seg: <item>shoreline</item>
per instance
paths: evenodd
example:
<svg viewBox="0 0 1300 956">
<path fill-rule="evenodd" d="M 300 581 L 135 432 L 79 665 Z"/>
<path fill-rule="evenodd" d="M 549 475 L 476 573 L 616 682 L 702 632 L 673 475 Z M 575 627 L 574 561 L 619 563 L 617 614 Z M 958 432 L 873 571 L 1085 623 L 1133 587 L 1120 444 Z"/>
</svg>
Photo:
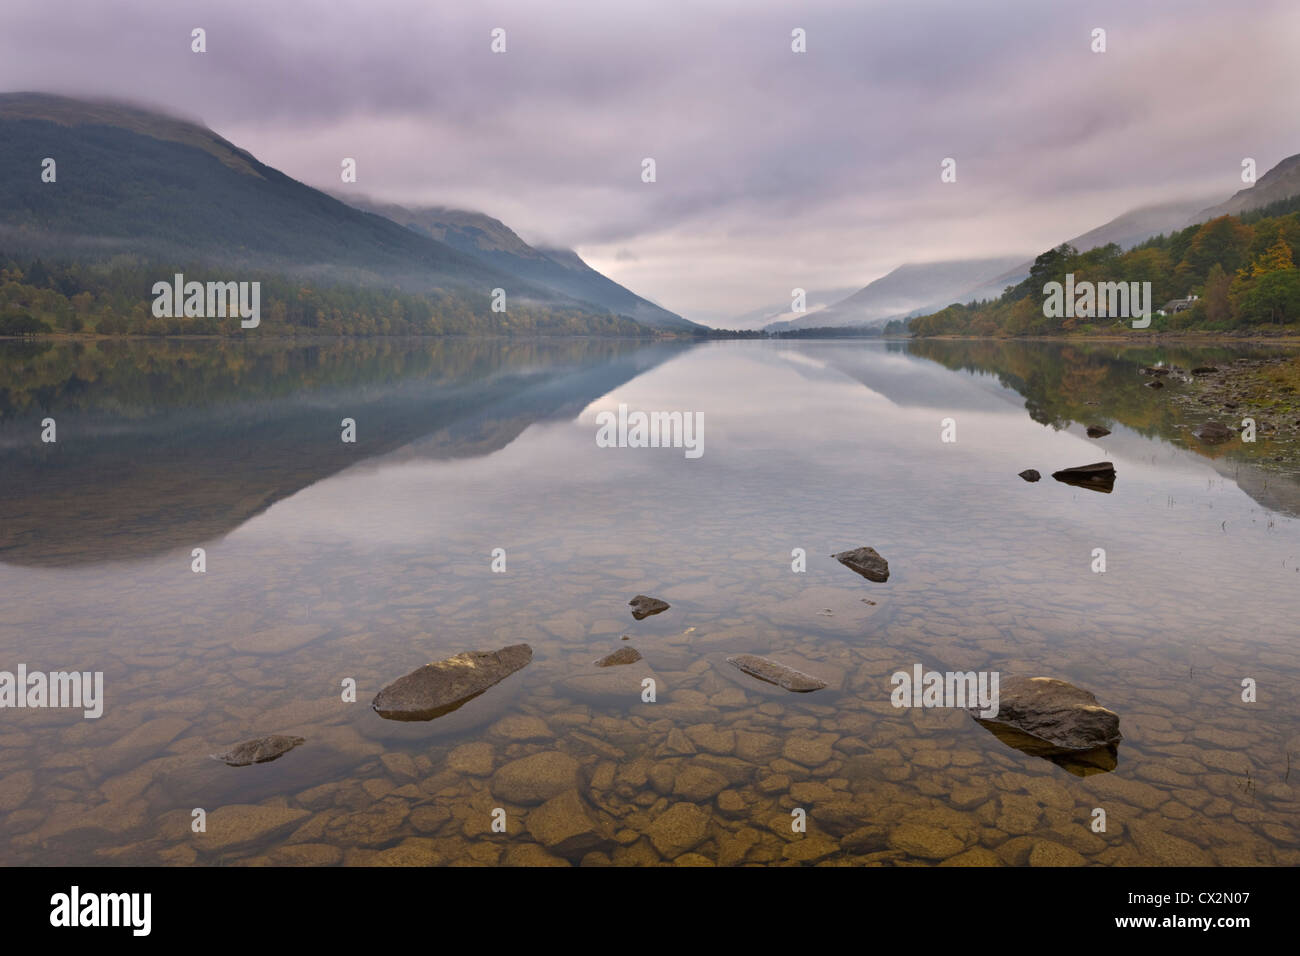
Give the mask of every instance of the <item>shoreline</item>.
<svg viewBox="0 0 1300 956">
<path fill-rule="evenodd" d="M 948 335 L 908 337 L 908 340 L 925 341 L 1051 342 L 1072 343 L 1102 342 L 1109 343 L 1121 342 L 1138 345 L 1171 342 L 1190 344 L 1198 343 L 1228 345 L 1264 345 L 1271 344 L 1300 346 L 1300 332 L 1291 332 L 1275 335 L 1246 335 L 1218 332 L 1160 332 L 1152 334 L 1013 336 L 970 336 Z"/>
</svg>

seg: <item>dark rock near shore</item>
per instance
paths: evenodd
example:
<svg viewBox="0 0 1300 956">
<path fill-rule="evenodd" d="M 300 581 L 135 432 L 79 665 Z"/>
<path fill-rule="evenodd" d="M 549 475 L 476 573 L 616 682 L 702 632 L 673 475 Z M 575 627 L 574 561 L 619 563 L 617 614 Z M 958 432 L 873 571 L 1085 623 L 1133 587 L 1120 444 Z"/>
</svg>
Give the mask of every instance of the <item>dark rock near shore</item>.
<svg viewBox="0 0 1300 956">
<path fill-rule="evenodd" d="M 424 665 L 383 688 L 375 697 L 371 707 L 386 719 L 410 721 L 431 720 L 454 710 L 528 664 L 532 659 L 532 648 L 526 644 L 517 644 L 492 652 L 466 652 L 444 660 Z"/>
<path fill-rule="evenodd" d="M 1141 374 L 1157 376 L 1164 376 L 1170 374 L 1171 369 L 1161 366 L 1153 366 L 1151 367 L 1144 367 L 1140 369 Z"/>
<path fill-rule="evenodd" d="M 643 656 L 633 647 L 624 647 L 596 661 L 595 666 L 603 667 L 631 664 L 641 660 Z"/>
<path fill-rule="evenodd" d="M 1191 374 L 1195 375 L 1210 374 L 1218 372 L 1219 368 L 1212 366 L 1200 366 L 1192 369 Z"/>
<path fill-rule="evenodd" d="M 225 753 L 209 755 L 214 759 L 222 761 L 231 766 L 245 766 L 274 760 L 305 742 L 305 738 L 295 736 L 277 735 L 276 734 L 241 742 Z"/>
<path fill-rule="evenodd" d="M 660 613 L 671 607 L 667 602 L 644 595 L 637 595 L 628 603 L 632 608 L 632 614 L 635 620 L 641 620 L 649 616 Z"/>
<path fill-rule="evenodd" d="M 1081 466 L 1076 466 L 1058 471 L 1053 473 L 1052 477 L 1061 482 L 1109 494 L 1113 489 L 1116 474 L 1113 464 L 1108 461 Z"/>
<path fill-rule="evenodd" d="M 831 556 L 847 567 L 871 581 L 881 583 L 887 581 L 889 576 L 889 569 L 888 562 L 880 554 L 870 547 L 862 547 L 857 549 L 834 554 Z"/>
<path fill-rule="evenodd" d="M 1041 479 L 1041 475 L 1036 469 L 1028 469 L 1019 473 L 1019 477 L 1020 477 L 1027 482 L 1036 482 Z"/>
<path fill-rule="evenodd" d="M 792 692 L 804 693 L 819 690 L 828 686 L 825 681 L 766 657 L 745 654 L 728 657 L 726 661 L 749 675 L 765 682 L 770 683 Z"/>
<path fill-rule="evenodd" d="M 1236 436 L 1236 432 L 1221 423 L 1215 422 L 1207 422 L 1194 429 L 1192 433 L 1199 441 L 1208 444 L 1221 444 Z"/>
<path fill-rule="evenodd" d="M 1115 766 L 1118 745 L 1122 739 L 1118 715 L 1098 704 L 1094 694 L 1058 679 L 1042 677 L 1010 677 L 1000 682 L 998 714 L 991 718 L 980 717 L 978 708 L 967 709 L 972 718 L 1006 743 L 1023 752 L 1054 760 L 1076 775 L 1108 771 Z"/>
<path fill-rule="evenodd" d="M 1100 438 L 1111 434 L 1110 430 L 1102 426 L 1096 425 L 1089 425 L 1086 429 L 1087 436 L 1091 438 Z"/>
<path fill-rule="evenodd" d="M 1154 389 L 1159 389 L 1164 388 L 1163 382 L 1157 379 L 1150 382 L 1146 383 L 1146 387 Z"/>
</svg>

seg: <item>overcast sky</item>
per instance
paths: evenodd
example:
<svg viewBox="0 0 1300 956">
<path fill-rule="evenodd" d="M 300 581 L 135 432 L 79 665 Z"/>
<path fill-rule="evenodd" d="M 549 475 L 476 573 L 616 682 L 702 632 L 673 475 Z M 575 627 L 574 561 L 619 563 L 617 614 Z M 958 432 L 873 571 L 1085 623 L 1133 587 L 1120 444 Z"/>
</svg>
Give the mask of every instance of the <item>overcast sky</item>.
<svg viewBox="0 0 1300 956">
<path fill-rule="evenodd" d="M 1256 158 L 1260 173 L 1300 149 L 1300 3 L 1295 0 L 1018 0 L 994 4 L 963 0 L 839 0 L 784 2 L 365 0 L 361 2 L 6 0 L 0 6 L 0 88 L 130 98 L 196 118 L 270 165 L 312 185 L 338 190 L 341 158 L 358 159 L 357 190 L 381 200 L 473 207 L 501 219 L 528 240 L 572 246 L 597 269 L 685 317 L 711 322 L 789 300 L 790 290 L 861 286 L 902 263 L 1038 252 L 1137 205 L 1188 196 L 1227 196 L 1239 189 L 1242 158 Z M 940 163 L 947 156 L 957 160 L 957 183 L 940 183 Z M 193 27 L 207 29 L 207 53 L 189 51 Z M 491 30 L 505 29 L 507 53 L 491 53 Z M 657 161 L 657 183 L 640 180 L 644 157 Z M 1106 29 L 1107 52 L 1091 52 L 1093 28 Z M 807 53 L 791 52 L 794 28 L 806 30 Z"/>
</svg>

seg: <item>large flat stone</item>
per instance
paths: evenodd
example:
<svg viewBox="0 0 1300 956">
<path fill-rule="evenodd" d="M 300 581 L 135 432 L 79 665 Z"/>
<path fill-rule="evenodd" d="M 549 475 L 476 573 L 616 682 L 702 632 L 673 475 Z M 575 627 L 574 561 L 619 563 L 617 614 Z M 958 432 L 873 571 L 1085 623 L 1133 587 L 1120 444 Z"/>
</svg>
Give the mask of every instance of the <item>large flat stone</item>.
<svg viewBox="0 0 1300 956">
<path fill-rule="evenodd" d="M 421 721 L 434 719 L 454 710 L 528 664 L 532 659 L 532 651 L 528 644 L 520 644 L 489 652 L 466 652 L 444 660 L 424 665 L 383 688 L 375 697 L 371 707 L 382 716 L 392 720 Z"/>
</svg>

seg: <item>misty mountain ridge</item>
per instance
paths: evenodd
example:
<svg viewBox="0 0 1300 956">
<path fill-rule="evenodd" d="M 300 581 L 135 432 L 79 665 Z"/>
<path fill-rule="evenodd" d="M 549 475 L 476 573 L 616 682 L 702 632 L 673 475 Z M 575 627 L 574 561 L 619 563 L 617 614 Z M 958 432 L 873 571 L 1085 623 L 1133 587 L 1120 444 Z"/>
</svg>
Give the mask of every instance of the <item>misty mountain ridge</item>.
<svg viewBox="0 0 1300 956">
<path fill-rule="evenodd" d="M 1203 209 L 1199 214 L 1182 225 L 1186 226 L 1200 223 L 1224 215 L 1236 215 L 1264 207 L 1300 194 L 1300 153 L 1284 159 L 1271 168 L 1252 185 L 1237 192 L 1231 197 L 1215 206 Z"/>
<path fill-rule="evenodd" d="M 639 296 L 590 267 L 573 250 L 530 246 L 504 223 L 483 213 L 444 206 L 412 207 L 379 202 L 335 190 L 333 195 L 360 210 L 383 216 L 417 233 L 437 240 L 491 267 L 572 298 L 592 303 L 656 329 L 685 331 L 703 328 Z"/>
<path fill-rule="evenodd" d="M 646 317 L 646 327 L 692 329 L 696 326 L 634 295 L 588 267 L 535 251 L 501 223 L 475 213 L 443 214 L 441 236 L 350 205 L 279 172 L 199 123 L 130 104 L 36 93 L 0 93 L 0 242 L 9 252 L 96 261 L 121 253 L 163 261 L 278 272 L 338 284 L 402 289 L 414 293 L 449 291 L 486 302 L 493 288 L 505 288 L 510 301 L 599 315 Z M 54 182 L 41 181 L 45 157 L 56 160 Z"/>
<path fill-rule="evenodd" d="M 829 327 L 882 324 L 890 320 L 932 313 L 952 304 L 998 299 L 1007 287 L 1017 285 L 1028 276 L 1034 258 L 1014 258 L 1003 271 L 981 277 L 958 288 L 951 281 L 965 269 L 997 260 L 911 264 L 899 267 L 833 306 L 792 321 L 779 322 L 766 327 L 772 331 L 822 326 Z M 1113 242 L 1126 251 L 1161 234 L 1166 234 L 1225 215 L 1238 215 L 1300 194 L 1300 153 L 1282 160 L 1260 177 L 1253 186 L 1240 190 L 1230 198 L 1215 205 L 1212 197 L 1194 197 L 1137 207 L 1065 242 L 1082 253 Z M 890 305 L 906 305 L 908 294 L 928 299 L 924 305 L 890 310 Z"/>
<path fill-rule="evenodd" d="M 1018 262 L 1021 256 L 911 264 L 900 266 L 844 299 L 814 313 L 805 314 L 794 320 L 768 325 L 767 331 L 785 331 L 805 328 L 874 325 L 948 304 L 969 289 L 986 283 Z"/>
</svg>

